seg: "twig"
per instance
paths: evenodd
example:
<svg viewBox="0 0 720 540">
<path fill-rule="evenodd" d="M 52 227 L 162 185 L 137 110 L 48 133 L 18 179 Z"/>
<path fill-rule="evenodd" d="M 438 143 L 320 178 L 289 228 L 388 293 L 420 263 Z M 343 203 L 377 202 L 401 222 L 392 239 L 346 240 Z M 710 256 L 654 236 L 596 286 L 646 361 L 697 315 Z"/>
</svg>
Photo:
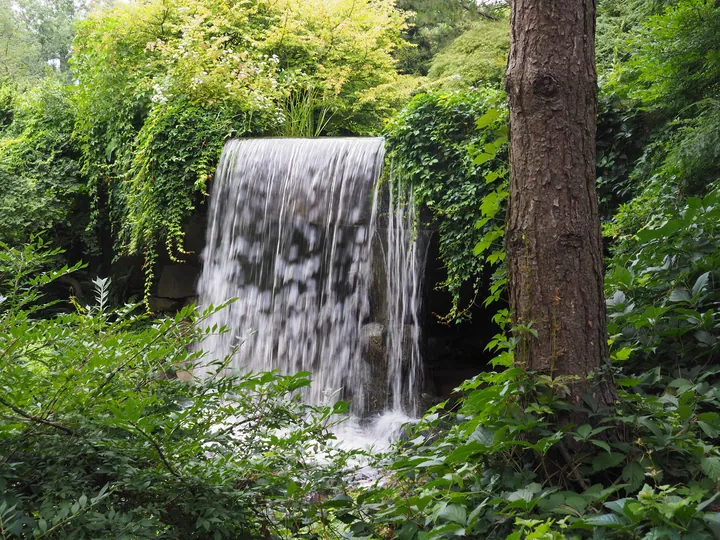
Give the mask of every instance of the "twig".
<svg viewBox="0 0 720 540">
<path fill-rule="evenodd" d="M 147 439 L 157 452 L 161 460 L 165 466 L 171 474 L 178 478 L 182 478 L 182 476 L 170 463 L 167 459 L 162 449 L 155 439 L 141 428 L 134 422 L 129 423 L 142 435 Z"/>
<path fill-rule="evenodd" d="M 3 357 L 7 355 L 12 348 L 16 345 L 20 338 L 18 337 L 11 341 L 10 344 L 0 353 L 0 357 Z"/>
<path fill-rule="evenodd" d="M 570 472 L 570 474 L 582 487 L 585 492 L 590 487 L 578 470 L 574 460 L 573 460 L 568 451 L 561 442 L 558 446 L 560 450 L 563 457 L 570 466 L 574 466 Z"/>
<path fill-rule="evenodd" d="M 226 428 L 221 430 L 218 434 L 224 435 L 231 431 L 240 426 L 254 421 L 258 421 L 264 418 L 264 414 L 258 414 L 258 415 L 250 417 L 245 418 L 239 421 L 234 423 Z"/>
<path fill-rule="evenodd" d="M 19 415 L 29 420 L 53 427 L 70 435 L 76 434 L 73 430 L 62 425 L 30 414 L 24 411 L 11 403 L 0 397 L 0 404 L 1 404 L 12 410 Z"/>
</svg>

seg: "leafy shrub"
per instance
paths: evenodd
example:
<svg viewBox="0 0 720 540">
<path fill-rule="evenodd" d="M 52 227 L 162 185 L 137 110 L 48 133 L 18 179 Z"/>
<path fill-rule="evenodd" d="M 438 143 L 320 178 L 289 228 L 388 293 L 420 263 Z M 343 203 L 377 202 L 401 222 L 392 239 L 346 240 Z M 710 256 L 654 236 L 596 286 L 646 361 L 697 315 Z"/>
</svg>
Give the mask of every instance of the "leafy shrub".
<svg viewBox="0 0 720 540">
<path fill-rule="evenodd" d="M 0 100 L 6 100 L 0 113 L 9 123 L 0 135 L 0 238 L 16 245 L 25 241 L 33 234 L 54 229 L 57 244 L 66 246 L 70 244 L 81 245 L 88 220 L 87 207 L 83 202 L 85 179 L 81 173 L 79 149 L 73 137 L 74 117 L 71 101 L 73 90 L 57 78 L 47 78 L 37 88 L 15 97 L 6 89 L 1 92 Z"/>
<path fill-rule="evenodd" d="M 490 85 L 501 86 L 506 68 L 509 49 L 509 25 L 507 19 L 501 19 L 496 21 L 484 20 L 476 22 L 467 30 L 441 51 L 433 59 L 428 74 L 430 79 L 445 79 L 444 86 L 466 88 L 472 86 L 479 86 Z"/>
<path fill-rule="evenodd" d="M 702 197 L 719 177 L 717 140 L 720 135 L 720 107 L 717 100 L 717 90 L 720 84 L 720 66 L 716 58 L 720 47 L 718 25 L 720 9 L 715 2 L 704 0 L 681 0 L 674 2 L 646 2 L 639 0 L 614 7 L 626 15 L 618 16 L 623 22 L 616 37 L 622 45 L 623 55 L 604 73 L 602 94 L 612 101 L 615 114 L 624 119 L 632 119 L 632 124 L 618 132 L 618 136 L 630 135 L 626 144 L 611 144 L 601 131 L 599 158 L 603 176 L 609 171 L 611 176 L 602 178 L 605 191 L 616 189 L 620 192 L 640 196 L 614 221 L 632 235 L 654 215 L 676 210 L 688 195 Z M 615 156 L 630 158 L 632 166 L 618 177 L 612 168 L 616 161 Z M 637 4 L 642 5 L 634 16 L 627 14 Z M 613 185 L 613 177 L 620 179 L 621 185 Z M 645 148 L 638 153 L 637 143 Z M 659 202 L 662 206 L 661 212 L 656 212 Z"/>
<path fill-rule="evenodd" d="M 720 348 L 720 323 L 717 312 L 717 305 L 720 300 L 719 282 L 720 254 L 717 249 L 720 244 L 720 192 L 716 189 L 703 198 L 691 197 L 681 209 L 650 223 L 634 236 L 620 243 L 612 262 L 606 285 L 610 298 L 609 303 L 610 331 L 618 347 L 632 354 L 633 367 L 660 365 L 669 373 L 674 373 L 679 377 L 694 379 L 715 362 Z"/>
<path fill-rule="evenodd" d="M 285 377 L 275 373 L 234 373 L 228 368 L 229 358 L 210 363 L 197 348 L 207 334 L 195 325 L 214 310 L 196 314 L 191 306 L 169 319 L 151 320 L 136 306 L 108 307 L 108 280 L 96 280 L 96 304 L 68 309 L 43 303 L 43 287 L 76 268 L 38 272 L 38 265 L 45 266 L 56 253 L 35 254 L 33 246 L 16 249 L 1 245 L 0 258 L 0 461 L 0 530 L 4 536 L 82 538 L 203 538 L 320 537 L 337 526 L 335 518 L 344 504 L 344 483 L 349 455 L 332 448 L 327 430 L 346 406 L 310 407 L 300 403 L 296 390 L 310 383 L 307 372 Z M 202 358 L 210 375 L 184 383 L 175 376 Z"/>
<path fill-rule="evenodd" d="M 709 540 L 720 532 L 720 514 L 715 511 L 716 484 L 720 477 L 720 448 L 716 445 L 720 418 L 720 395 L 707 374 L 693 382 L 675 378 L 659 395 L 654 371 L 635 381 L 621 380 L 620 400 L 615 408 L 599 408 L 588 394 L 582 409 L 571 409 L 565 399 L 567 380 L 527 372 L 512 366 L 514 342 L 501 340 L 496 364 L 504 370 L 482 374 L 460 385 L 461 398 L 436 405 L 410 433 L 384 464 L 392 473 L 392 481 L 366 489 L 356 500 L 356 515 L 363 516 L 353 527 L 359 536 L 374 534 L 384 538 L 439 539 L 461 536 L 493 539 L 554 538 L 700 538 Z M 580 421 L 568 424 L 568 412 Z"/>
<path fill-rule="evenodd" d="M 12 123 L 14 112 L 14 104 L 16 93 L 14 89 L 8 85 L 0 85 L 0 135 L 4 129 Z"/>
<path fill-rule="evenodd" d="M 428 222 L 421 225 L 438 230 L 440 258 L 447 272 L 447 279 L 438 286 L 449 291 L 453 300 L 447 320 L 461 319 L 467 315 L 464 304 L 469 300 L 461 297 L 463 287 L 469 284 L 474 295 L 478 294 L 480 280 L 487 262 L 495 263 L 504 259 L 504 251 L 497 244 L 502 243 L 503 233 L 495 218 L 501 215 L 507 193 L 506 186 L 507 114 L 502 93 L 492 90 L 466 92 L 436 92 L 417 95 L 389 126 L 386 138 L 392 173 L 412 187 L 416 203 L 431 212 Z"/>
<path fill-rule="evenodd" d="M 453 40 L 469 29 L 476 22 L 489 20 L 494 21 L 502 19 L 508 2 L 495 0 L 397 0 L 397 7 L 409 13 L 408 27 L 405 31 L 405 37 L 412 46 L 401 49 L 398 55 L 398 66 L 403 73 L 412 73 L 420 75 L 427 75 L 435 57 L 451 44 Z"/>
<path fill-rule="evenodd" d="M 400 34 L 405 19 L 389 0 L 278 2 L 155 1 L 123 4 L 97 13 L 78 24 L 71 65 L 79 84 L 73 98 L 77 110 L 76 135 L 81 144 L 83 168 L 94 203 L 93 225 L 108 227 L 113 231 L 118 254 L 144 254 L 148 292 L 153 281 L 153 263 L 163 246 L 172 258 L 183 257 L 183 223 L 203 199 L 224 142 L 231 136 L 298 135 L 297 120 L 289 113 L 288 104 L 299 103 L 304 95 L 313 94 L 313 102 L 307 107 L 308 125 L 324 126 L 324 133 L 366 133 L 378 130 L 398 98 L 385 99 L 378 89 L 398 82 L 393 53 L 403 43 Z M 320 130 L 308 129 L 306 135 L 317 135 Z"/>
</svg>

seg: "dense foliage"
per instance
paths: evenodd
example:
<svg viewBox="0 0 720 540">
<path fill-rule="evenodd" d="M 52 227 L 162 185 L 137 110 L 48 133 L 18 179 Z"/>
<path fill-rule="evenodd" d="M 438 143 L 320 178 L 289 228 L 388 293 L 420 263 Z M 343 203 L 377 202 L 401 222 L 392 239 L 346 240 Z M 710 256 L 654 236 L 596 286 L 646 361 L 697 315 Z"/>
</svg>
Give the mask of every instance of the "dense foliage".
<svg viewBox="0 0 720 540">
<path fill-rule="evenodd" d="M 588 395 L 581 408 L 568 410 L 565 386 L 573 381 L 523 371 L 514 359 L 517 338 L 497 337 L 488 347 L 498 349 L 494 370 L 462 384 L 457 397 L 430 410 L 386 463 L 396 483 L 368 491 L 358 501 L 358 511 L 370 513 L 376 535 L 389 527 L 401 538 L 448 538 L 458 536 L 493 538 L 715 538 L 720 534 L 717 495 L 719 454 L 718 351 L 720 346 L 718 232 L 720 202 L 717 189 L 717 108 L 719 35 L 716 26 L 720 18 L 716 2 L 686 0 L 675 2 L 618 2 L 600 1 L 598 57 L 602 84 L 598 139 L 598 176 L 610 252 L 606 284 L 611 345 L 607 368 L 613 373 L 621 397 L 615 408 L 599 408 Z M 438 153 L 425 158 L 426 163 L 446 157 L 448 149 L 440 145 Z M 533 332 L 531 327 L 515 329 L 515 336 Z M 438 191 L 450 185 L 445 177 L 437 182 Z M 435 111 L 416 126 L 433 122 Z"/>
<path fill-rule="evenodd" d="M 435 56 L 454 42 L 456 38 L 480 21 L 501 21 L 507 4 L 504 0 L 499 1 L 489 0 L 398 0 L 397 7 L 409 13 L 409 27 L 405 33 L 406 40 L 413 46 L 401 51 L 399 57 L 399 69 L 406 73 L 427 75 Z M 495 48 L 496 44 L 492 43 L 489 48 Z"/>
<path fill-rule="evenodd" d="M 597 175 L 607 247 L 606 286 L 611 353 L 603 368 L 613 374 L 621 400 L 612 407 L 599 407 L 590 396 L 574 409 L 565 400 L 572 379 L 524 371 L 514 352 L 519 341 L 533 326 L 507 329 L 508 312 L 499 305 L 493 321 L 503 330 L 486 346 L 496 354 L 489 371 L 463 383 L 450 399 L 432 408 L 390 453 L 376 459 L 383 477 L 373 485 L 352 485 L 352 456 L 335 448 L 328 430 L 344 407 L 307 407 L 297 397 L 309 375 L 228 374 L 226 357 L 207 369 L 227 376 L 182 382 L 187 364 L 198 359 L 204 336 L 194 324 L 209 314 L 186 309 L 171 318 L 154 320 L 136 306 L 109 307 L 109 281 L 96 280 L 96 303 L 52 302 L 54 284 L 77 267 L 54 272 L 60 253 L 30 239 L 41 230 L 52 230 L 52 243 L 97 253 L 102 235 L 112 232 L 117 253 L 143 253 L 149 277 L 159 250 L 183 257 L 183 221 L 202 204 L 224 141 L 230 136 L 356 134 L 385 132 L 391 173 L 412 187 L 422 226 L 436 231 L 447 279 L 439 285 L 451 298 L 444 323 L 463 321 L 473 303 L 491 304 L 504 294 L 503 220 L 507 194 L 507 135 L 502 76 L 509 37 L 505 4 L 427 0 L 342 0 L 221 2 L 173 0 L 122 3 L 86 17 L 84 4 L 57 0 L 0 2 L 0 156 L 0 532 L 3 537 L 360 538 L 434 539 L 456 537 L 527 539 L 594 538 L 707 539 L 720 537 L 720 383 L 718 363 L 720 348 L 720 5 L 715 0 L 598 0 L 598 68 L 600 80 Z"/>
<path fill-rule="evenodd" d="M 52 230 L 57 245 L 71 245 L 82 241 L 88 220 L 88 208 L 85 183 L 81 170 L 79 148 L 73 139 L 74 117 L 71 103 L 72 91 L 55 77 L 45 80 L 31 91 L 17 96 L 7 90 L 6 99 L 13 101 L 6 114 L 13 116 L 1 135 L 0 146 L 0 237 L 5 242 L 18 244 L 26 241 L 30 235 Z"/>
<path fill-rule="evenodd" d="M 3 240 L 16 244 L 41 229 L 59 228 L 58 244 L 64 247 L 83 244 L 86 255 L 113 250 L 115 255 L 139 254 L 145 256 L 146 295 L 152 286 L 154 262 L 162 250 L 175 260 L 184 256 L 183 224 L 204 199 L 224 142 L 231 136 L 276 135 L 363 134 L 377 132 L 414 85 L 396 72 L 394 55 L 405 45 L 401 35 L 406 19 L 389 0 L 378 1 L 248 2 L 132 2 L 99 9 L 76 23 L 69 75 L 50 76 L 24 94 L 23 90 L 45 72 L 66 70 L 73 34 L 72 19 L 86 7 L 70 0 L 24 0 L 19 4 L 1 4 L 7 76 L 0 81 L 0 154 L 3 182 L 9 186 L 0 197 L 8 218 L 1 220 L 0 230 L 13 232 Z M 67 216 L 85 214 L 67 231 Z M 20 193 L 33 193 L 31 200 L 21 200 Z M 43 164 L 53 163 L 53 171 L 44 171 Z M 76 203 L 88 210 L 76 211 Z"/>
<path fill-rule="evenodd" d="M 75 98 L 77 110 L 77 135 L 83 148 L 83 168 L 98 205 L 95 218 L 101 218 L 100 207 L 107 206 L 119 253 L 144 253 L 149 274 L 160 243 L 164 243 L 171 257 L 183 256 L 182 225 L 206 190 L 224 141 L 230 136 L 280 134 L 286 129 L 296 136 L 297 115 L 305 113 L 318 118 L 323 132 L 364 132 L 375 129 L 388 103 L 370 93 L 377 87 L 397 80 L 391 53 L 401 45 L 400 31 L 405 21 L 389 2 L 245 2 L 225 4 L 210 1 L 189 3 L 181 1 L 134 3 L 92 16 L 79 26 L 71 65 L 79 83 Z"/>
<path fill-rule="evenodd" d="M 509 27 L 508 20 L 503 17 L 496 20 L 481 20 L 474 23 L 451 43 L 434 56 L 428 74 L 431 79 L 440 80 L 444 86 L 466 88 L 470 86 L 481 86 L 485 84 L 500 85 L 503 80 L 509 48 Z"/>
<path fill-rule="evenodd" d="M 189 383 L 178 380 L 177 373 L 202 356 L 197 346 L 210 333 L 198 330 L 197 324 L 212 312 L 196 313 L 189 307 L 167 319 L 152 321 L 135 305 L 109 309 L 109 280 L 96 280 L 95 302 L 68 311 L 45 301 L 42 294 L 56 279 L 76 269 L 67 267 L 55 273 L 42 270 L 57 253 L 47 252 L 41 243 L 18 250 L 2 244 L 0 254 L 0 533 L 3 537 L 46 538 L 275 538 L 326 537 L 325 530 L 334 531 L 333 504 L 324 500 L 343 496 L 342 478 L 351 473 L 346 466 L 349 455 L 333 448 L 328 434 L 334 415 L 345 410 L 342 402 L 334 407 L 311 407 L 301 404 L 297 391 L 310 383 L 307 372 L 284 377 L 274 373 L 229 373 L 229 357 L 215 361 L 203 357 L 209 377 Z"/>
<path fill-rule="evenodd" d="M 451 302 L 446 319 L 450 321 L 466 317 L 467 305 L 475 301 L 480 291 L 480 283 L 488 260 L 493 264 L 502 260 L 501 252 L 490 247 L 503 237 L 493 218 L 499 212 L 507 195 L 503 181 L 506 177 L 507 115 L 503 105 L 504 96 L 500 91 L 488 90 L 471 92 L 438 92 L 417 95 L 389 126 L 387 141 L 392 172 L 412 187 L 416 203 L 430 211 L 430 219 L 420 226 L 438 230 L 439 255 L 448 277 L 437 286 L 451 293 Z M 478 246 L 481 242 L 487 242 L 483 249 L 470 250 L 469 246 Z M 486 219 L 491 208 L 493 215 Z"/>
<path fill-rule="evenodd" d="M 0 5 L 0 77 L 0 84 L 10 84 L 24 88 L 32 84 L 47 72 L 66 72 L 74 34 L 73 23 L 87 11 L 89 2 L 85 0 L 1 0 Z"/>
</svg>

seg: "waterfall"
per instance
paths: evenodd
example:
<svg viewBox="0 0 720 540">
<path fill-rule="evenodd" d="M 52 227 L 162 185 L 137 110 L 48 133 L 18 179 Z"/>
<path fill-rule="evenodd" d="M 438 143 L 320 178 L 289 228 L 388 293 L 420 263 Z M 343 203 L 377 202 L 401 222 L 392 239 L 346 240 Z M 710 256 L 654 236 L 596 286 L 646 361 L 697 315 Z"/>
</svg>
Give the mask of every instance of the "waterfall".
<svg viewBox="0 0 720 540">
<path fill-rule="evenodd" d="M 387 354 L 389 390 L 394 410 L 405 409 L 417 413 L 419 405 L 417 388 L 423 387 L 420 345 L 421 282 L 426 244 L 416 236 L 415 207 L 412 191 L 397 180 L 391 171 L 387 193 L 387 240 L 384 252 L 384 265 L 387 278 Z"/>
<path fill-rule="evenodd" d="M 233 332 L 211 336 L 204 346 L 213 358 L 222 357 L 239 343 L 232 368 L 259 371 L 278 369 L 283 373 L 312 371 L 312 384 L 305 397 L 313 405 L 339 399 L 349 400 L 356 416 L 384 410 L 416 412 L 421 384 L 419 310 L 421 267 L 412 231 L 413 205 L 393 205 L 393 189 L 383 189 L 384 196 L 378 196 L 378 182 L 384 159 L 384 143 L 382 138 L 325 138 L 317 139 L 264 139 L 228 141 L 223 151 L 212 188 L 203 269 L 198 286 L 200 306 L 217 305 L 236 296 L 237 300 L 205 322 L 205 326 L 225 325 Z"/>
</svg>

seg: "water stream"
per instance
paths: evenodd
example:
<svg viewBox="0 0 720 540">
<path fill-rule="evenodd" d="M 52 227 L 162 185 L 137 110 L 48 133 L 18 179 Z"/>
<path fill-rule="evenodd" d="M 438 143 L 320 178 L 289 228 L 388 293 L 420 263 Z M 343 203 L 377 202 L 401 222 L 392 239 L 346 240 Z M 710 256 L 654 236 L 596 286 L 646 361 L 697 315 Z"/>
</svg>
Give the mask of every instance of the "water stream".
<svg viewBox="0 0 720 540">
<path fill-rule="evenodd" d="M 242 343 L 233 359 L 233 368 L 258 371 L 276 369 L 284 373 L 311 371 L 313 384 L 304 397 L 309 403 L 318 404 L 343 399 L 351 402 L 352 418 L 337 436 L 360 441 L 374 438 L 382 445 L 400 421 L 417 415 L 422 384 L 420 317 L 422 250 L 412 232 L 413 206 L 405 196 L 403 204 L 396 204 L 397 192 L 389 182 L 378 188 L 384 157 L 384 146 L 382 138 L 238 139 L 225 144 L 211 192 L 206 248 L 203 254 L 203 269 L 198 286 L 201 308 L 237 297 L 236 301 L 205 323 L 225 325 L 234 331 L 210 338 L 204 345 L 214 358 L 226 355 L 235 344 Z"/>
</svg>

